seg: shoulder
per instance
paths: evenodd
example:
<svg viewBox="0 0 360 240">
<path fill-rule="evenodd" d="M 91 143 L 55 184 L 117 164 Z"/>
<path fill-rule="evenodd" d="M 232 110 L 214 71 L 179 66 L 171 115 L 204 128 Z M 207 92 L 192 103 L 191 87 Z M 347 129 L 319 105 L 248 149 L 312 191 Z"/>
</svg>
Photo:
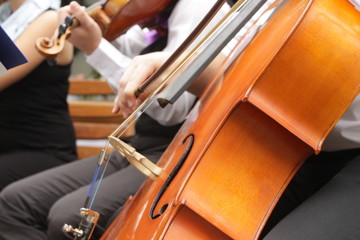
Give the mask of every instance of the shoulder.
<svg viewBox="0 0 360 240">
<path fill-rule="evenodd" d="M 57 16 L 57 12 L 53 10 L 49 10 L 42 13 L 29 24 L 23 34 L 27 38 L 30 40 L 34 39 L 34 40 L 38 38 L 39 37 L 51 37 L 56 29 L 58 24 Z"/>
<path fill-rule="evenodd" d="M 31 31 L 42 32 L 42 33 L 47 32 L 53 32 L 56 27 L 58 23 L 57 14 L 57 12 L 53 10 L 48 10 L 42 13 L 29 24 L 28 29 L 29 27 Z"/>
<path fill-rule="evenodd" d="M 43 13 L 37 17 L 29 27 L 29 29 L 28 33 L 32 35 L 35 43 L 39 37 L 41 38 L 48 37 L 46 38 L 51 38 L 54 34 L 59 25 L 58 19 L 58 15 L 57 11 L 53 10 L 48 10 Z M 71 62 L 73 55 L 73 49 L 71 44 L 69 44 L 66 40 L 64 47 L 61 52 L 57 55 L 56 61 L 61 65 L 69 64 Z"/>
<path fill-rule="evenodd" d="M 47 10 L 41 14 L 35 19 L 34 20 L 31 24 L 32 25 L 38 25 L 47 26 L 52 25 L 56 26 L 57 24 L 57 20 L 58 16 L 56 11 L 54 10 Z"/>
</svg>

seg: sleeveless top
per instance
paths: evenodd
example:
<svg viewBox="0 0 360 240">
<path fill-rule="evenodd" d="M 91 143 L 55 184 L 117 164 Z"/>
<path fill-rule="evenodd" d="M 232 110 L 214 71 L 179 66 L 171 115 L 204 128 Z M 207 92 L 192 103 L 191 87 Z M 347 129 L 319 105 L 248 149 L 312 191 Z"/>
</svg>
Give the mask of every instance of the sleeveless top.
<svg viewBox="0 0 360 240">
<path fill-rule="evenodd" d="M 70 64 L 65 66 L 51 66 L 45 61 L 24 78 L 6 89 L 0 92 L 0 154 L 17 151 L 27 150 L 50 151 L 55 153 L 65 161 L 73 160 L 76 156 L 75 134 L 71 119 L 68 111 L 67 98 L 68 89 L 69 85 L 68 78 L 70 74 Z"/>
</svg>

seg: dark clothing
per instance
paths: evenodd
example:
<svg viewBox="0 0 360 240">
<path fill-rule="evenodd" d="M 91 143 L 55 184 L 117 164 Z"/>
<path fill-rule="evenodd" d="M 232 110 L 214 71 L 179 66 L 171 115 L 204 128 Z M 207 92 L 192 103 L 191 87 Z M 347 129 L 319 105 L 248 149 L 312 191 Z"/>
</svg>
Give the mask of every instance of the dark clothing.
<svg viewBox="0 0 360 240">
<path fill-rule="evenodd" d="M 78 227 L 81 218 L 79 210 L 83 205 L 95 170 L 98 157 L 94 156 L 57 167 L 29 177 L 10 185 L 0 193 L 0 209 L 1 213 L 0 224 L 0 240 L 9 239 L 57 239 L 68 239 L 61 229 L 65 223 Z M 145 179 L 145 175 L 139 172 L 115 151 L 113 151 L 100 187 L 95 199 L 92 209 L 99 212 L 101 217 L 93 234 L 94 239 L 99 239 L 113 214 L 125 203 L 129 196 L 135 194 L 137 190 Z M 158 160 L 176 133 L 180 126 L 166 127 L 162 126 L 145 114 L 142 114 L 136 124 L 136 135 L 125 140 L 136 147 L 139 152 L 155 163 Z"/>
<path fill-rule="evenodd" d="M 53 151 L 66 152 L 70 154 L 75 154 L 75 134 L 73 128 L 71 119 L 68 112 L 67 97 L 69 84 L 68 79 L 70 72 L 70 65 L 64 66 L 50 66 L 45 61 L 24 78 L 6 89 L 0 93 L 0 132 L 2 137 L 0 139 L 0 154 L 8 152 L 23 150 L 39 150 L 48 149 Z"/>
<path fill-rule="evenodd" d="M 269 240 L 286 240 L 290 239 L 295 240 L 328 240 L 351 239 L 360 239 L 360 229 L 358 225 L 360 218 L 360 149 L 332 152 L 323 152 L 316 156 L 311 157 L 300 169 L 294 177 L 280 199 L 263 232 L 264 239 Z"/>
<path fill-rule="evenodd" d="M 0 162 L 3 171 L 10 169 L 14 173 L 8 178 L 1 173 L 0 190 L 9 183 L 13 181 L 45 169 L 76 159 L 76 154 L 75 135 L 66 100 L 69 86 L 68 79 L 70 72 L 70 65 L 62 66 L 49 66 L 45 61 L 28 75 L 16 83 L 4 90 L 0 92 Z M 43 155 L 41 162 L 50 161 L 41 166 L 30 165 L 32 160 L 30 155 L 24 155 L 25 152 Z M 26 162 L 26 171 L 21 170 L 22 162 Z M 8 161 L 9 154 L 14 161 Z"/>
<path fill-rule="evenodd" d="M 80 213 L 80 209 L 83 205 L 96 167 L 97 160 L 97 156 L 77 161 L 57 167 L 29 177 L 14 183 L 5 188 L 0 195 L 0 209 L 1 213 L 0 224 L 0 240 L 11 239 L 34 239 L 39 240 L 44 239 L 70 239 L 60 230 L 65 223 L 78 227 L 81 219 Z M 129 196 L 134 194 L 145 179 L 145 175 L 139 172 L 116 152 L 112 152 L 111 159 L 107 168 L 98 193 L 91 209 L 100 213 L 99 221 L 93 235 L 97 240 L 103 232 L 108 220 L 126 201 Z M 159 158 L 166 146 L 151 150 L 141 153 L 153 161 Z"/>
<path fill-rule="evenodd" d="M 0 194 L 0 240 L 11 239 L 34 239 L 39 240 L 44 239 L 69 239 L 69 235 L 64 234 L 61 229 L 65 223 L 78 227 L 81 219 L 80 209 L 84 204 L 97 163 L 98 155 L 48 170 L 12 184 L 3 190 Z M 115 213 L 122 207 L 130 195 L 134 195 L 146 177 L 137 170 L 125 159 L 121 157 L 119 153 L 113 150 L 100 188 L 91 209 L 100 213 L 99 221 L 93 233 L 93 239 L 99 239 Z M 158 160 L 182 124 L 164 127 L 144 113 L 137 120 L 135 129 L 136 135 L 123 139 L 134 147 L 143 155 L 154 162 Z M 167 42 L 167 35 L 163 36 L 148 47 L 143 50 L 142 54 L 163 49 Z"/>
<path fill-rule="evenodd" d="M 59 156 L 56 152 L 36 151 L 20 151 L 16 152 L 11 152 L 6 154 L 0 155 L 0 165 L 1 163 L 0 172 L 0 191 L 8 185 L 13 182 L 44 170 L 64 164 L 67 162 L 63 160 L 65 156 Z"/>
</svg>

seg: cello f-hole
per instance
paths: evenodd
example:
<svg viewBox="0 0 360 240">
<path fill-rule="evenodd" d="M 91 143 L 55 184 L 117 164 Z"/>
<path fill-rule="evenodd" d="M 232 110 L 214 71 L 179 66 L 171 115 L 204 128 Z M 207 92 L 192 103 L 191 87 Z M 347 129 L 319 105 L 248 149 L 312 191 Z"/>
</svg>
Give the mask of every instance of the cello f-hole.
<svg viewBox="0 0 360 240">
<path fill-rule="evenodd" d="M 160 209 L 160 210 L 155 216 L 154 213 L 155 209 L 161 198 L 179 171 L 183 165 L 189 154 L 192 148 L 194 141 L 194 135 L 190 134 L 182 141 L 181 145 L 185 144 L 188 139 L 189 139 L 188 143 L 184 152 L 180 159 L 168 177 L 158 193 L 155 198 L 150 209 L 149 215 L 151 219 L 155 219 L 159 217 L 164 213 L 168 206 L 168 204 L 164 204 Z"/>
</svg>

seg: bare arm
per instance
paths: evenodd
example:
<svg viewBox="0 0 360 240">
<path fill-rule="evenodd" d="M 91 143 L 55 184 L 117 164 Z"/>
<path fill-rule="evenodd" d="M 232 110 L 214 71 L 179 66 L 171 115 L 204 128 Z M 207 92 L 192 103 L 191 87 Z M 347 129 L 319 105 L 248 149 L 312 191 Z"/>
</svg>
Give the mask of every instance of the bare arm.
<svg viewBox="0 0 360 240">
<path fill-rule="evenodd" d="M 27 63 L 9 70 L 6 74 L 0 77 L 0 91 L 1 91 L 20 80 L 27 75 L 39 65 L 45 58 L 36 50 L 35 45 L 36 40 L 41 37 L 51 37 L 57 27 L 57 15 L 55 11 L 47 11 L 41 15 L 31 23 L 18 39 L 14 42 L 18 47 L 24 54 L 28 58 L 29 62 Z M 63 52 L 58 56 L 57 61 L 59 65 L 62 65 L 70 63 L 72 59 L 72 46 L 69 44 L 67 44 Z"/>
</svg>

